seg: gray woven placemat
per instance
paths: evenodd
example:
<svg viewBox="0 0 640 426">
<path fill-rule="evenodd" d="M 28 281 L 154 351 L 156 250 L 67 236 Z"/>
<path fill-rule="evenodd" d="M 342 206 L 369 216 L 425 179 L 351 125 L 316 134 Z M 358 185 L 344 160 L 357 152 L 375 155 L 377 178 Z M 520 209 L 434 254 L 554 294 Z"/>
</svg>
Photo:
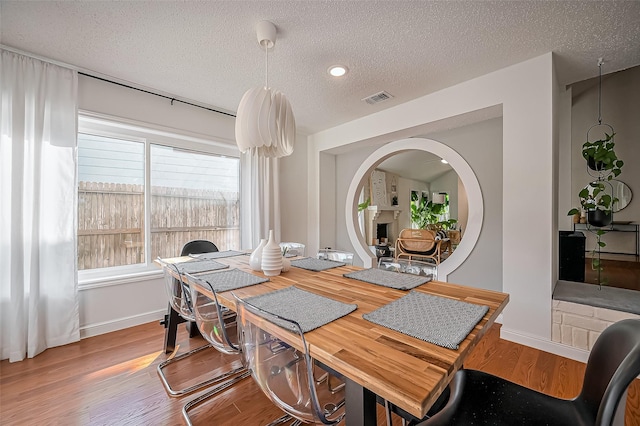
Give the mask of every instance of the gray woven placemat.
<svg viewBox="0 0 640 426">
<path fill-rule="evenodd" d="M 222 269 L 229 268 L 229 266 L 212 260 L 202 259 L 204 260 L 197 259 L 192 260 L 184 262 L 176 263 L 174 264 L 178 269 L 181 273 L 190 273 L 190 274 L 210 271 Z"/>
<path fill-rule="evenodd" d="M 241 288 L 262 283 L 269 281 L 269 279 L 261 277 L 236 269 L 231 269 L 227 271 L 215 272 L 208 274 L 199 275 L 196 277 L 210 284 L 213 290 L 217 292 L 222 292 Z"/>
<path fill-rule="evenodd" d="M 246 253 L 242 252 L 233 250 L 226 250 L 228 251 L 213 252 L 198 254 L 191 254 L 190 256 L 195 258 L 202 259 L 216 259 L 243 255 Z"/>
<path fill-rule="evenodd" d="M 329 323 L 350 313 L 357 309 L 357 305 L 344 303 L 291 286 L 286 288 L 270 292 L 262 295 L 251 297 L 246 299 L 247 302 L 263 310 L 287 319 L 295 321 L 299 324 L 304 332 L 310 331 Z M 286 324 L 277 323 L 287 329 Z"/>
<path fill-rule="evenodd" d="M 373 268 L 348 273 L 343 275 L 345 277 L 383 286 L 401 290 L 409 290 L 431 281 L 431 277 L 414 275 L 406 273 L 402 273 Z"/>
<path fill-rule="evenodd" d="M 488 311 L 488 306 L 474 304 L 426 294 L 414 290 L 408 294 L 368 314 L 364 314 L 363 318 L 374 323 L 400 332 L 407 335 L 450 349 L 458 349 L 459 345 Z"/>
<path fill-rule="evenodd" d="M 300 268 L 318 272 L 329 269 L 347 265 L 343 262 L 306 257 L 308 258 L 304 258 L 291 261 L 291 265 Z"/>
</svg>

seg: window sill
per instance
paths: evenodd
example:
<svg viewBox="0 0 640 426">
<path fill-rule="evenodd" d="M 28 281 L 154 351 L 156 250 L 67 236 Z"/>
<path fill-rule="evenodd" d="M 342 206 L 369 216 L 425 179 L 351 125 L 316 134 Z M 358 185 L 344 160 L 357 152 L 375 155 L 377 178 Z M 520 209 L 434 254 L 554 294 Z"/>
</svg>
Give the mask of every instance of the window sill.
<svg viewBox="0 0 640 426">
<path fill-rule="evenodd" d="M 78 290 L 80 291 L 112 286 L 120 285 L 138 282 L 142 280 L 153 279 L 158 279 L 162 277 L 162 271 L 155 267 L 149 267 L 134 272 L 128 271 L 102 271 L 98 272 L 94 271 L 87 272 L 83 271 L 78 271 Z"/>
</svg>

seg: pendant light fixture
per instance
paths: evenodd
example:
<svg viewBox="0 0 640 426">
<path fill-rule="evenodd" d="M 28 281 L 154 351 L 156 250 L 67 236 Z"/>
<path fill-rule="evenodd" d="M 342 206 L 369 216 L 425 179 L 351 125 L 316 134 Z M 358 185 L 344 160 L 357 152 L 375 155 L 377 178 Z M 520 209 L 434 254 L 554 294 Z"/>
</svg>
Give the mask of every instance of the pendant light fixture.
<svg viewBox="0 0 640 426">
<path fill-rule="evenodd" d="M 281 157 L 290 155 L 293 151 L 294 147 L 296 129 L 294 117 L 290 103 L 282 92 L 270 88 L 268 82 L 268 52 L 275 44 L 277 31 L 275 25 L 268 21 L 260 21 L 256 28 L 258 42 L 265 50 L 265 87 L 259 87 L 248 90 L 242 98 L 238 107 L 235 126 L 235 134 L 238 147 L 241 152 L 251 152 L 263 157 Z"/>
</svg>

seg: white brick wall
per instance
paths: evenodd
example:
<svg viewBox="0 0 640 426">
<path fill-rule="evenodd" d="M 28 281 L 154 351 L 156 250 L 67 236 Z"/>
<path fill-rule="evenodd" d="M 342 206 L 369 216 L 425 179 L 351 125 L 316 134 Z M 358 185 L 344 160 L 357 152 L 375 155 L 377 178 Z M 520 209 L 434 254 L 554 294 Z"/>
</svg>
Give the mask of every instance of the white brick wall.
<svg viewBox="0 0 640 426">
<path fill-rule="evenodd" d="M 581 349 L 590 350 L 601 332 L 607 327 L 613 323 L 625 319 L 632 318 L 636 318 L 640 319 L 640 315 L 623 312 L 602 308 L 562 301 L 554 300 L 552 312 L 553 317 L 552 330 L 552 341 L 572 346 Z"/>
</svg>

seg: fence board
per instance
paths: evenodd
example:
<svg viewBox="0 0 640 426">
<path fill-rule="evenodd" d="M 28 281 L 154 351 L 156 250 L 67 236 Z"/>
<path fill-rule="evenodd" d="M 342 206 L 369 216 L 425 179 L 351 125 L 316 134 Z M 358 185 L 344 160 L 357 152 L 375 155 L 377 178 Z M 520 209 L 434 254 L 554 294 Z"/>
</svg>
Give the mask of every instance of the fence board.
<svg viewBox="0 0 640 426">
<path fill-rule="evenodd" d="M 98 183 L 94 182 L 79 182 L 78 215 L 78 269 L 88 269 L 135 264 L 145 262 L 144 189 L 142 185 Z M 150 246 L 152 258 L 177 256 L 186 242 L 195 239 L 205 239 L 214 242 L 220 250 L 240 249 L 239 210 L 238 193 L 159 187 L 153 187 L 151 197 L 151 237 Z"/>
</svg>

